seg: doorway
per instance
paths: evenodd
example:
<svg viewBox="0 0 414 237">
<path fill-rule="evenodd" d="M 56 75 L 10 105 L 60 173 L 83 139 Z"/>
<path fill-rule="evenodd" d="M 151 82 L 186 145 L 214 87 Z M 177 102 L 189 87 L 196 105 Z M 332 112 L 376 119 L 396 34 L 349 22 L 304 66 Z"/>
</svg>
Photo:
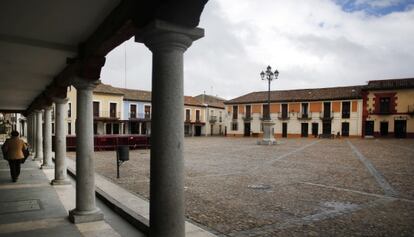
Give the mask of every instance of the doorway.
<svg viewBox="0 0 414 237">
<path fill-rule="evenodd" d="M 388 122 L 380 122 L 380 135 L 383 136 L 388 136 L 388 129 L 389 125 L 388 127 Z"/>
<path fill-rule="evenodd" d="M 406 138 L 406 131 L 407 121 L 405 120 L 395 120 L 394 123 L 394 129 L 395 137 L 398 138 Z"/>
<path fill-rule="evenodd" d="M 318 123 L 312 123 L 312 135 L 315 137 L 319 136 L 318 135 Z"/>
<path fill-rule="evenodd" d="M 342 123 L 341 136 L 343 136 L 348 137 L 349 135 L 349 122 L 344 122 Z"/>
<path fill-rule="evenodd" d="M 104 134 L 112 134 L 112 124 L 111 123 L 107 123 L 105 126 L 106 130 L 106 133 Z"/>
<path fill-rule="evenodd" d="M 251 124 L 249 121 L 248 123 L 244 123 L 244 136 L 249 137 L 251 132 Z"/>
<path fill-rule="evenodd" d="M 301 137 L 308 137 L 308 123 L 301 123 Z"/>
<path fill-rule="evenodd" d="M 365 136 L 373 136 L 374 132 L 374 121 L 365 121 Z"/>
<path fill-rule="evenodd" d="M 326 135 L 331 135 L 331 122 L 323 122 L 323 134 Z"/>
<path fill-rule="evenodd" d="M 285 123 L 282 123 L 282 137 L 287 138 L 287 123 L 283 122 Z"/>
<path fill-rule="evenodd" d="M 201 136 L 201 126 L 195 126 L 195 136 Z"/>
</svg>

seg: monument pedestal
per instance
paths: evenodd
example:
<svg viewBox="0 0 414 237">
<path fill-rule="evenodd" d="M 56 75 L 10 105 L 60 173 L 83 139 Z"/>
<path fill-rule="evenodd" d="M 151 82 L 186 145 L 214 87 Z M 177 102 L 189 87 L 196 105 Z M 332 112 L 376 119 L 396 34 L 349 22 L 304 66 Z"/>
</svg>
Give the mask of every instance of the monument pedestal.
<svg viewBox="0 0 414 237">
<path fill-rule="evenodd" d="M 274 137 L 274 135 L 272 131 L 272 127 L 275 123 L 270 120 L 263 120 L 262 122 L 264 134 L 263 132 L 263 138 L 262 140 L 257 142 L 258 145 L 276 145 L 276 141 Z"/>
</svg>

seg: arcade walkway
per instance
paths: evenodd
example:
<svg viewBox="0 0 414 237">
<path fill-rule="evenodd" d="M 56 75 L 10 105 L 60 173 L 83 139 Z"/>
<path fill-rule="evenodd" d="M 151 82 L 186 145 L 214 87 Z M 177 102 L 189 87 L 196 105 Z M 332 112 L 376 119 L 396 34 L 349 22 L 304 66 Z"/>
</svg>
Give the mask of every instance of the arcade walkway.
<svg viewBox="0 0 414 237">
<path fill-rule="evenodd" d="M 53 169 L 39 169 L 39 163 L 29 159 L 22 166 L 22 170 L 19 180 L 15 183 L 11 182 L 8 165 L 0 153 L 0 236 L 12 236 L 16 237 L 25 236 L 34 236 L 39 237 L 46 236 L 50 237 L 57 236 L 68 236 L 72 237 L 81 236 L 145 236 L 143 234 L 120 217 L 98 200 L 97 205 L 103 212 L 106 220 L 79 224 L 72 224 L 68 218 L 68 210 L 75 208 L 75 194 L 74 181 L 71 185 L 53 186 L 49 184 L 53 176 Z"/>
</svg>

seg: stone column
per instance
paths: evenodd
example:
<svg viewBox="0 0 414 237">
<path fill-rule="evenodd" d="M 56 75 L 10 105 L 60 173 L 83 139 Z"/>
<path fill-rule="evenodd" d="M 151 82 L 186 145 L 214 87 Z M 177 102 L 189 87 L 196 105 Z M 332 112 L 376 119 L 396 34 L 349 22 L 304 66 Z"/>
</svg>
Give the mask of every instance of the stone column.
<svg viewBox="0 0 414 237">
<path fill-rule="evenodd" d="M 42 111 L 40 110 L 38 111 L 36 111 L 36 139 L 35 137 L 36 148 L 35 159 L 41 160 L 43 157 L 43 138 L 42 119 Z"/>
<path fill-rule="evenodd" d="M 53 168 L 52 155 L 52 128 L 51 130 L 52 123 L 52 108 L 53 107 L 49 106 L 44 109 L 44 115 L 43 136 L 43 162 L 41 166 L 42 169 L 49 169 Z"/>
<path fill-rule="evenodd" d="M 32 120 L 32 116 L 30 113 L 27 117 L 27 143 L 29 144 L 30 150 L 31 151 L 32 149 L 31 148 L 32 144 L 31 139 L 32 134 L 31 132 Z"/>
<path fill-rule="evenodd" d="M 67 105 L 68 99 L 64 98 L 54 98 L 55 106 L 55 114 L 56 112 L 55 119 L 55 177 L 52 181 L 52 185 L 59 185 L 70 184 L 70 182 L 67 178 L 66 153 L 66 140 L 67 124 L 65 120 L 67 115 Z"/>
<path fill-rule="evenodd" d="M 103 220 L 103 213 L 96 207 L 95 198 L 95 183 L 94 162 L 93 153 L 94 155 L 93 122 L 93 90 L 100 81 L 88 81 L 87 79 L 77 78 L 74 84 L 77 90 L 77 107 L 76 130 L 76 208 L 69 212 L 69 218 L 74 223 L 90 222 L 94 221 Z"/>
<path fill-rule="evenodd" d="M 185 237 L 184 172 L 183 141 L 184 137 L 184 126 L 183 69 L 183 54 L 193 41 L 204 36 L 204 30 L 197 28 L 184 28 L 159 21 L 155 21 L 136 35 L 136 41 L 143 42 L 153 52 L 152 87 L 152 105 L 151 138 L 150 191 L 150 237 Z"/>
</svg>

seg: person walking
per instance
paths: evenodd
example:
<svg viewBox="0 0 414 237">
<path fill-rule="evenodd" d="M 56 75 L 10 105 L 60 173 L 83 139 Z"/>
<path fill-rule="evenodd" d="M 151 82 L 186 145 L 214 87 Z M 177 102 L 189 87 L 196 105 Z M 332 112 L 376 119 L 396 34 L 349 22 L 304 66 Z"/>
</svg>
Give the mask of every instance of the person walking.
<svg viewBox="0 0 414 237">
<path fill-rule="evenodd" d="M 19 133 L 16 131 L 12 131 L 11 134 L 11 138 L 7 139 L 3 145 L 2 150 L 4 157 L 8 161 L 10 168 L 11 177 L 13 182 L 16 182 L 18 179 L 20 174 L 21 166 L 22 161 L 26 158 L 25 155 L 27 149 L 27 145 L 26 144 L 23 140 L 19 138 Z"/>
</svg>

